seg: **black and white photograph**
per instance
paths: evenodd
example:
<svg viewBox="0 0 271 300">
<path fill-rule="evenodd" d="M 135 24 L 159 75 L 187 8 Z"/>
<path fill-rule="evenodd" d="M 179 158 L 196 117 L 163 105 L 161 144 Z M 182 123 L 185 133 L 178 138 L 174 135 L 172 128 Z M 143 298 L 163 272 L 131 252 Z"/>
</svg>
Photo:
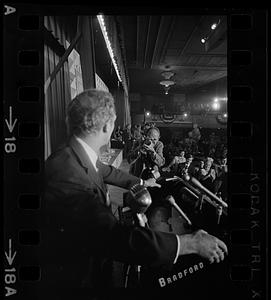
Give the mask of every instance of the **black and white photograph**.
<svg viewBox="0 0 271 300">
<path fill-rule="evenodd" d="M 158 288 L 182 286 L 186 281 L 204 278 L 209 268 L 215 269 L 215 277 L 225 270 L 224 266 L 228 251 L 225 241 L 227 214 L 227 19 L 224 15 L 186 15 L 182 16 L 166 15 L 139 15 L 135 16 L 98 14 L 94 16 L 45 16 L 44 23 L 46 33 L 44 54 L 45 74 L 45 162 L 46 183 L 44 199 L 48 220 L 46 228 L 48 263 L 44 276 L 50 286 L 91 287 Z"/>
</svg>

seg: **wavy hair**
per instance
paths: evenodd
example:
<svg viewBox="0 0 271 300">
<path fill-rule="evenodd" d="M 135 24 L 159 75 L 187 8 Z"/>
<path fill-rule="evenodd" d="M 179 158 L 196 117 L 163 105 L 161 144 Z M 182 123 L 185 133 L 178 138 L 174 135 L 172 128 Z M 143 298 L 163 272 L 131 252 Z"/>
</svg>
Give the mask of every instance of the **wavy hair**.
<svg viewBox="0 0 271 300">
<path fill-rule="evenodd" d="M 111 93 L 100 90 L 93 89 L 89 89 L 84 91 L 75 97 L 69 104 L 67 110 L 67 116 L 66 120 L 69 134 L 82 135 L 89 133 L 93 133 L 98 131 L 111 119 L 113 119 L 116 114 L 115 108 L 114 99 Z"/>
</svg>

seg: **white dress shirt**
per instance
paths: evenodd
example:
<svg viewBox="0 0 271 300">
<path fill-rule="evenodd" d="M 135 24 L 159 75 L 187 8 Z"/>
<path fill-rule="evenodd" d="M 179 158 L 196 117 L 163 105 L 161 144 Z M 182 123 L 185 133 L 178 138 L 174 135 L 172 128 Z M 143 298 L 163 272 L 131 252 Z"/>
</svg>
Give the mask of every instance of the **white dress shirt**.
<svg viewBox="0 0 271 300">
<path fill-rule="evenodd" d="M 97 172 L 98 172 L 98 170 L 96 166 L 97 160 L 98 160 L 98 156 L 96 152 L 85 142 L 80 138 L 76 136 L 75 135 L 76 140 L 80 143 L 86 152 L 88 157 L 89 157 L 90 161 Z"/>
</svg>

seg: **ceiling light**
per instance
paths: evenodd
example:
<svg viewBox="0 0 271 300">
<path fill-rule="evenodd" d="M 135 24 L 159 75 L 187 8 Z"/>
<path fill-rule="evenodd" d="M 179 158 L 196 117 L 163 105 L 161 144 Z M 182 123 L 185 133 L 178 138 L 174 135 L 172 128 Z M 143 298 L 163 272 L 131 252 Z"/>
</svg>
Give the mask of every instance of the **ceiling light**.
<svg viewBox="0 0 271 300">
<path fill-rule="evenodd" d="M 220 18 L 219 20 L 211 25 L 211 29 L 214 30 L 215 30 L 220 23 Z"/>
<path fill-rule="evenodd" d="M 206 38 L 202 38 L 201 40 L 201 44 L 202 42 L 203 44 L 206 42 Z"/>
<path fill-rule="evenodd" d="M 176 82 L 172 80 L 170 80 L 171 77 L 175 75 L 175 73 L 171 71 L 165 71 L 160 74 L 166 79 L 159 82 L 159 84 L 163 86 L 165 91 L 165 94 L 168 95 L 169 90 Z"/>
<path fill-rule="evenodd" d="M 171 86 L 175 84 L 175 82 L 171 80 L 163 80 L 165 81 L 161 81 L 160 84 L 161 85 L 166 86 L 164 87 L 168 87 Z"/>
<path fill-rule="evenodd" d="M 217 23 L 213 23 L 211 26 L 211 29 L 214 30 L 216 29 L 217 25 Z"/>
<path fill-rule="evenodd" d="M 184 113 L 184 117 L 187 117 L 189 115 L 186 113 Z"/>
<path fill-rule="evenodd" d="M 227 113 L 224 113 L 223 116 L 225 118 L 227 118 L 228 114 L 227 116 Z"/>
<path fill-rule="evenodd" d="M 214 110 L 218 110 L 220 108 L 220 104 L 218 102 L 214 102 L 212 105 L 212 106 Z"/>
<path fill-rule="evenodd" d="M 164 71 L 166 72 L 162 72 L 161 75 L 167 80 L 169 80 L 173 75 L 174 77 L 175 73 L 170 71 Z"/>
<path fill-rule="evenodd" d="M 97 17 L 102 33 L 105 40 L 106 45 L 110 56 L 115 70 L 118 78 L 119 82 L 123 82 L 122 81 L 118 68 L 118 65 L 117 65 L 114 53 L 112 48 L 111 43 L 109 39 L 106 26 L 104 20 L 104 16 L 100 14 L 101 15 L 97 15 Z"/>
</svg>

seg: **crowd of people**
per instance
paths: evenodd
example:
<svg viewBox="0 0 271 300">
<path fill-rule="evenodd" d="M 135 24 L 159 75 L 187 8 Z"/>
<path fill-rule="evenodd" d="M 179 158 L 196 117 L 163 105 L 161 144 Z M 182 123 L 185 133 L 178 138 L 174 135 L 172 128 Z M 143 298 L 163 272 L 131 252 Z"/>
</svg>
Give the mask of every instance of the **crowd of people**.
<svg viewBox="0 0 271 300">
<path fill-rule="evenodd" d="M 188 132 L 187 137 L 179 140 L 175 138 L 169 144 L 165 145 L 164 150 L 166 165 L 162 170 L 166 172 L 169 172 L 173 175 L 180 176 L 189 175 L 194 177 L 199 180 L 202 184 L 212 192 L 222 197 L 222 199 L 227 200 L 227 194 L 226 190 L 227 184 L 227 174 L 228 170 L 227 165 L 227 150 L 226 135 L 216 135 L 213 131 L 209 136 L 203 135 L 196 124 L 193 125 L 193 130 Z"/>
<path fill-rule="evenodd" d="M 133 126 L 127 125 L 123 130 L 119 125 L 113 133 L 113 139 L 123 142 L 124 150 L 124 156 L 130 164 L 130 171 L 133 175 L 140 176 L 142 172 L 146 167 L 150 167 L 157 171 L 169 175 L 183 176 L 187 175 L 192 176 L 199 180 L 202 184 L 212 192 L 220 196 L 223 200 L 227 201 L 227 194 L 226 190 L 227 184 L 227 137 L 223 132 L 217 135 L 214 131 L 209 132 L 204 128 L 199 128 L 198 124 L 193 124 L 193 128 L 187 132 L 183 137 L 176 135 L 172 137 L 169 143 L 163 144 L 160 140 L 160 132 L 153 121 L 152 123 L 138 124 Z M 153 159 L 147 157 L 142 148 L 147 148 L 144 144 L 146 140 L 154 141 L 151 151 L 146 152 L 152 154 Z"/>
</svg>

